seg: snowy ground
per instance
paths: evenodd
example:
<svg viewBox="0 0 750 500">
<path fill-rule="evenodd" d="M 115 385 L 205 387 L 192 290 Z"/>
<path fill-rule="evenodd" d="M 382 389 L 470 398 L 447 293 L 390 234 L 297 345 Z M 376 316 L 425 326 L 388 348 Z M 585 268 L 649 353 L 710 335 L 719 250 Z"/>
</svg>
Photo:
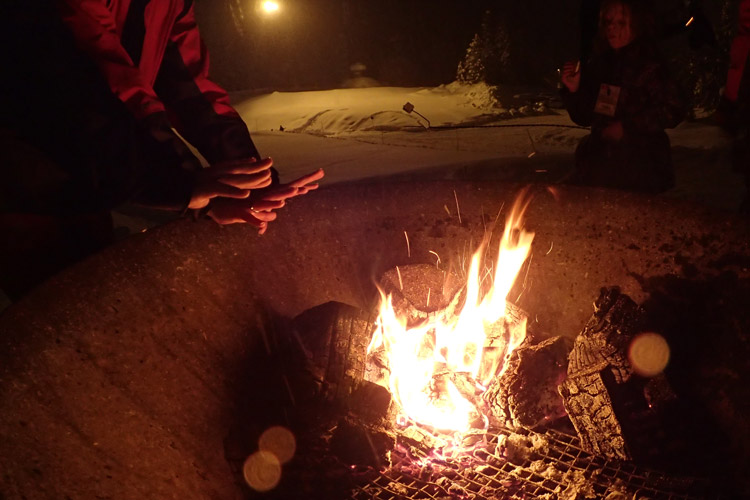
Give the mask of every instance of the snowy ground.
<svg viewBox="0 0 750 500">
<path fill-rule="evenodd" d="M 536 91 L 503 88 L 493 92 L 483 84 L 470 86 L 453 83 L 432 88 L 373 87 L 303 92 L 278 92 L 257 96 L 239 93 L 232 96 L 233 103 L 247 124 L 261 153 L 272 157 L 283 182 L 321 167 L 327 172 L 322 185 L 367 179 L 399 176 L 429 178 L 553 183 L 561 181 L 571 171 L 575 145 L 588 131 L 574 125 L 560 106 L 555 89 Z M 683 123 L 670 132 L 677 180 L 676 187 L 664 195 L 707 205 L 718 210 L 737 211 L 744 190 L 740 177 L 730 171 L 729 143 L 720 130 L 707 120 Z M 170 220 L 170 215 L 126 207 L 115 216 L 122 236 Z M 414 105 L 411 114 L 403 110 L 406 102 Z"/>
<path fill-rule="evenodd" d="M 555 91 L 544 93 L 503 91 L 497 100 L 484 85 L 461 86 L 456 83 L 435 88 L 371 88 L 271 94 L 253 97 L 234 96 L 236 107 L 247 123 L 262 154 L 271 155 L 284 180 L 319 167 L 326 169 L 325 184 L 401 174 L 423 175 L 480 180 L 505 180 L 557 182 L 570 171 L 575 145 L 588 131 L 573 126 L 565 111 L 556 106 Z M 734 211 L 739 204 L 742 193 L 741 179 L 730 171 L 727 140 L 717 127 L 706 121 L 685 123 L 670 131 L 678 185 L 665 195 L 703 203 L 722 210 Z M 402 109 L 407 102 L 414 104 L 414 111 L 407 113 Z"/>
</svg>

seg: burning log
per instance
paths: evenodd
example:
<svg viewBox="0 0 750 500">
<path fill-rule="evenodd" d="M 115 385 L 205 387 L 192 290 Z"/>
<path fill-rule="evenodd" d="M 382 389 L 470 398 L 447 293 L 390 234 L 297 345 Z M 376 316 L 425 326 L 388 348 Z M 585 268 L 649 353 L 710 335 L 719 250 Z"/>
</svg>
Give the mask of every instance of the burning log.
<svg viewBox="0 0 750 500">
<path fill-rule="evenodd" d="M 380 279 L 380 285 L 383 292 L 387 295 L 391 294 L 393 309 L 399 316 L 407 320 L 407 324 L 412 325 L 426 320 L 437 313 L 453 317 L 460 298 L 460 292 L 464 283 L 458 276 L 451 272 L 442 270 L 433 265 L 427 264 L 417 264 L 413 265 L 400 266 L 385 272 Z"/>
<path fill-rule="evenodd" d="M 566 375 L 568 363 L 567 359 L 570 348 L 568 341 L 559 335 L 535 345 L 523 344 L 513 352 L 503 373 L 493 379 L 484 396 L 493 417 L 506 426 L 513 428 L 523 427 L 531 429 L 542 427 L 566 415 L 565 407 L 557 388 Z"/>
</svg>

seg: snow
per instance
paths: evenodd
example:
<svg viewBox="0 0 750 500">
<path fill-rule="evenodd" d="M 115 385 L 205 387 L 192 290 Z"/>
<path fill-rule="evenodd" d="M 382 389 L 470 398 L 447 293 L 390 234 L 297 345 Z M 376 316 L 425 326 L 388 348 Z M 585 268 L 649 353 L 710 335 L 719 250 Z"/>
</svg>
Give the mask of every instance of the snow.
<svg viewBox="0 0 750 500">
<path fill-rule="evenodd" d="M 321 186 L 366 179 L 399 177 L 408 178 L 557 183 L 572 169 L 575 146 L 589 131 L 576 126 L 556 101 L 556 89 L 538 90 L 489 87 L 483 84 L 467 85 L 454 82 L 432 88 L 382 87 L 336 89 L 304 92 L 276 92 L 262 95 L 232 94 L 232 102 L 251 130 L 253 139 L 263 155 L 271 156 L 283 183 L 322 167 L 326 173 Z M 664 196 L 701 203 L 720 210 L 736 211 L 744 192 L 741 177 L 730 170 L 730 144 L 719 129 L 706 120 L 684 123 L 670 132 L 678 185 Z M 170 220 L 174 215 L 128 206 L 114 214 L 122 237 Z M 408 102 L 415 106 L 411 114 L 402 108 Z"/>
<path fill-rule="evenodd" d="M 570 170 L 576 145 L 588 132 L 575 126 L 556 100 L 556 89 L 536 90 L 489 87 L 484 84 L 467 85 L 456 82 L 432 88 L 382 87 L 337 89 L 305 92 L 278 92 L 257 96 L 233 94 L 233 103 L 247 124 L 261 153 L 272 157 L 284 181 L 320 167 L 327 171 L 322 185 L 369 178 L 402 175 L 479 180 L 497 180 L 559 182 Z M 729 142 L 717 126 L 705 119 L 683 124 L 668 132 L 672 141 L 678 186 L 664 195 L 706 204 L 718 209 L 733 211 L 738 207 L 744 190 L 740 176 L 730 171 Z M 415 107 L 410 114 L 403 109 L 407 101 Z"/>
<path fill-rule="evenodd" d="M 454 83 L 433 88 L 382 87 L 339 89 L 323 91 L 297 92 L 279 92 L 240 101 L 235 106 L 253 131 L 278 129 L 282 125 L 286 131 L 331 136 L 364 131 L 403 130 L 413 128 L 423 128 L 428 122 L 416 114 L 426 115 L 432 125 L 448 125 L 466 123 L 484 114 L 500 114 L 497 100 L 492 94 L 492 88 L 484 84 L 478 84 L 467 86 Z M 407 113 L 402 109 L 407 102 L 414 104 L 416 113 Z"/>
</svg>

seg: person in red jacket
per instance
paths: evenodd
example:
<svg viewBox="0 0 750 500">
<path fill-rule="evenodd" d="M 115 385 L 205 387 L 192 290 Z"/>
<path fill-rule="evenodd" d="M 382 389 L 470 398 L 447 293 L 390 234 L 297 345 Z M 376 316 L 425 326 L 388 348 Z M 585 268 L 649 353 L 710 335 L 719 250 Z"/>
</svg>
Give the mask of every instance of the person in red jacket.
<svg viewBox="0 0 750 500">
<path fill-rule="evenodd" d="M 729 54 L 730 58 L 725 87 L 719 110 L 720 123 L 733 136 L 733 148 L 732 152 L 733 170 L 739 172 L 744 176 L 746 191 L 740 210 L 743 214 L 750 214 L 750 167 L 750 0 L 742 0 L 739 5 L 738 27 L 736 35 L 732 41 Z"/>
<path fill-rule="evenodd" d="M 112 237 L 111 209 L 127 201 L 163 209 L 204 214 L 221 224 L 250 223 L 263 233 L 287 199 L 314 190 L 323 174 L 322 169 L 287 184 L 280 184 L 270 158 L 261 158 L 243 121 L 230 104 L 227 93 L 208 77 L 208 56 L 197 29 L 192 0 L 3 0 L 0 10 L 0 41 L 4 48 L 0 63 L 4 73 L 0 81 L 0 146 L 5 154 L 0 166 L 0 286 L 13 299 L 61 268 L 107 244 Z M 179 136 L 195 147 L 210 165 L 206 169 Z"/>
</svg>

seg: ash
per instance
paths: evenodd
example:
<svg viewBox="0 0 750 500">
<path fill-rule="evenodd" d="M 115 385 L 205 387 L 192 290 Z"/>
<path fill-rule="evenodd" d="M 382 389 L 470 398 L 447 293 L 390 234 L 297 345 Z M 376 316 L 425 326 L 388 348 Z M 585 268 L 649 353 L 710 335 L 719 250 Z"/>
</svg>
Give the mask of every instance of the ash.
<svg viewBox="0 0 750 500">
<path fill-rule="evenodd" d="M 567 500 L 593 498 L 622 499 L 693 499 L 719 497 L 712 493 L 708 481 L 696 478 L 667 476 L 657 471 L 639 468 L 628 462 L 621 462 L 590 455 L 581 449 L 577 438 L 564 432 L 549 429 L 545 434 L 505 429 L 498 429 L 486 433 L 469 448 L 440 457 L 434 450 L 431 458 L 418 458 L 419 453 L 400 442 L 391 454 L 392 466 L 381 472 L 377 478 L 354 489 L 351 499 L 468 499 L 475 500 L 503 498 L 508 499 L 538 498 L 552 500 Z"/>
</svg>

